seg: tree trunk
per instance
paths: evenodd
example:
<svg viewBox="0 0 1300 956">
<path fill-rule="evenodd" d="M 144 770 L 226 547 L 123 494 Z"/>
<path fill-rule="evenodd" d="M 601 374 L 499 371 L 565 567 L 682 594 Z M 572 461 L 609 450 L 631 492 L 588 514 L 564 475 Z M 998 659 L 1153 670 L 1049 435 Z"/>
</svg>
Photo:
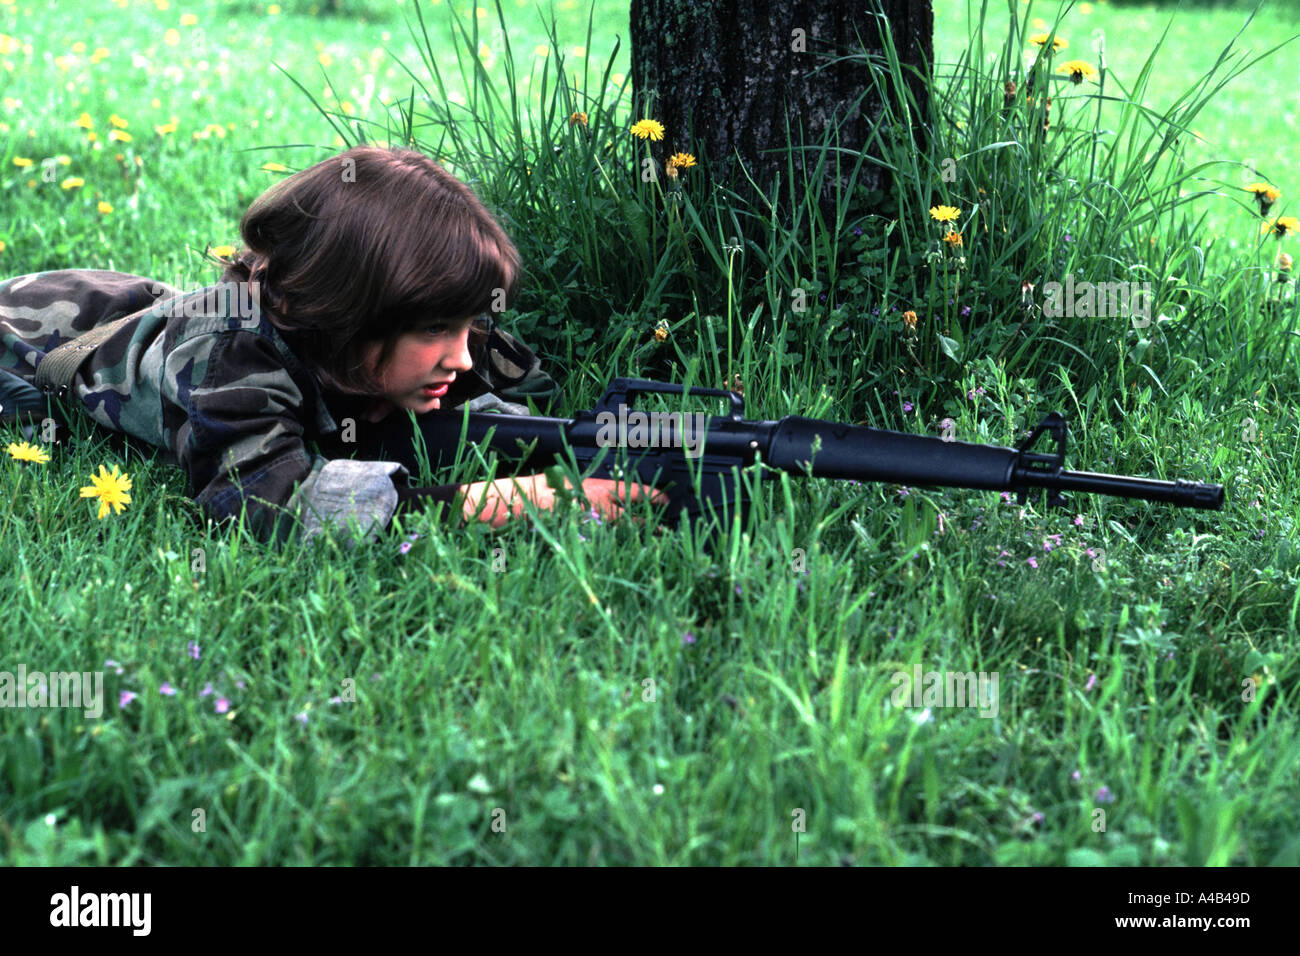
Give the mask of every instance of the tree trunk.
<svg viewBox="0 0 1300 956">
<path fill-rule="evenodd" d="M 838 146 L 852 154 L 840 153 L 841 183 L 846 182 L 857 154 L 864 148 L 883 105 L 873 92 L 854 105 L 871 83 L 862 60 L 829 63 L 830 57 L 852 53 L 881 54 L 883 46 L 879 19 L 869 11 L 879 9 L 887 19 L 901 62 L 928 73 L 933 49 L 933 14 L 930 0 L 881 0 L 872 3 L 812 0 L 631 0 L 632 78 L 637 119 L 653 118 L 665 126 L 665 141 L 651 145 L 659 167 L 675 152 L 690 152 L 701 165 L 689 173 L 739 185 L 746 183 L 735 163 L 736 156 L 770 200 L 778 172 L 781 179 L 781 206 L 801 201 L 805 175 L 811 184 L 816 153 L 793 154 L 795 194 L 792 198 L 785 146 L 787 117 L 792 147 L 817 147 L 834 118 L 842 122 Z M 859 181 L 869 189 L 889 189 L 883 170 L 869 161 L 863 164 Z M 819 185 L 823 210 L 833 209 L 835 161 L 828 156 L 828 175 Z M 924 81 L 909 75 L 908 84 L 924 118 L 926 98 Z M 924 129 L 915 115 L 909 119 L 919 148 L 924 148 Z"/>
</svg>

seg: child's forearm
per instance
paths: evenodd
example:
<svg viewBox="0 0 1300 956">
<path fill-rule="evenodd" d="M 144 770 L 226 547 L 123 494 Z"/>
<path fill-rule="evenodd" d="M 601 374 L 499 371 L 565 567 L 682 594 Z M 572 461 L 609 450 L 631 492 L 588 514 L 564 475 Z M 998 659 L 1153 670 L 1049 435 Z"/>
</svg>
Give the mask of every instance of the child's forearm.
<svg viewBox="0 0 1300 956">
<path fill-rule="evenodd" d="M 538 509 L 550 509 L 554 504 L 554 493 L 545 480 L 545 476 L 541 474 L 500 479 L 490 482 L 478 482 L 463 486 L 464 502 L 462 513 L 466 521 L 479 520 L 487 522 L 494 528 L 499 528 L 513 518 L 526 514 L 526 500 L 531 500 Z M 566 480 L 566 488 L 572 488 L 571 484 Z"/>
</svg>

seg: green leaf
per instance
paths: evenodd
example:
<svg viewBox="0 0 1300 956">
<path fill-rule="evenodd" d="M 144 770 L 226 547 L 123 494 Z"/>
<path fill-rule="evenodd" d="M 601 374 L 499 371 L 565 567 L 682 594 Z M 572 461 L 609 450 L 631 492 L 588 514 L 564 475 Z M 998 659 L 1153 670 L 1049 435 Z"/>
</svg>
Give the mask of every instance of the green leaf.
<svg viewBox="0 0 1300 956">
<path fill-rule="evenodd" d="M 961 359 L 959 354 L 960 350 L 959 343 L 953 339 L 939 334 L 938 339 L 941 350 L 951 359 L 956 362 L 960 363 Z"/>
</svg>

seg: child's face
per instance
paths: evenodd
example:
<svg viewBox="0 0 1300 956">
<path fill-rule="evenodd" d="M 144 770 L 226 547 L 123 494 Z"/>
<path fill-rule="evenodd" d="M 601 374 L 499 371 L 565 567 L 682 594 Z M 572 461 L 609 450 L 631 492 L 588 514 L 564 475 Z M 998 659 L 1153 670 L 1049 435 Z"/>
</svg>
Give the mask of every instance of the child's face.
<svg viewBox="0 0 1300 956">
<path fill-rule="evenodd" d="M 383 409 L 389 410 L 393 407 L 408 409 L 420 414 L 440 408 L 440 397 L 433 392 L 436 387 L 448 385 L 460 372 L 468 372 L 474 365 L 467 346 L 473 317 L 465 319 L 432 320 L 428 326 L 400 335 L 395 348 L 381 369 L 376 364 L 382 343 L 376 342 L 368 346 L 363 357 L 364 365 L 382 385 L 380 397 Z"/>
</svg>

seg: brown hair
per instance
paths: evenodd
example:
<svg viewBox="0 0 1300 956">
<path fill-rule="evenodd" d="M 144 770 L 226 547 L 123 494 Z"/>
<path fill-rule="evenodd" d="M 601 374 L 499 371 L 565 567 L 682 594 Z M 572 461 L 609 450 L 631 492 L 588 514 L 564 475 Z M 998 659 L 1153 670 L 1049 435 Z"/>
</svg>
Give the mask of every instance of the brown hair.
<svg viewBox="0 0 1300 956">
<path fill-rule="evenodd" d="M 400 335 L 435 319 L 460 320 L 512 303 L 521 262 L 516 247 L 471 189 L 430 158 L 410 149 L 358 146 L 288 177 L 258 197 L 241 218 L 240 231 L 244 246 L 224 272 L 222 282 L 257 281 L 259 303 L 265 314 L 323 383 L 339 391 L 374 395 L 380 388 L 362 367 L 361 352 L 367 343 L 383 340 L 377 363 L 388 360 Z"/>
</svg>

